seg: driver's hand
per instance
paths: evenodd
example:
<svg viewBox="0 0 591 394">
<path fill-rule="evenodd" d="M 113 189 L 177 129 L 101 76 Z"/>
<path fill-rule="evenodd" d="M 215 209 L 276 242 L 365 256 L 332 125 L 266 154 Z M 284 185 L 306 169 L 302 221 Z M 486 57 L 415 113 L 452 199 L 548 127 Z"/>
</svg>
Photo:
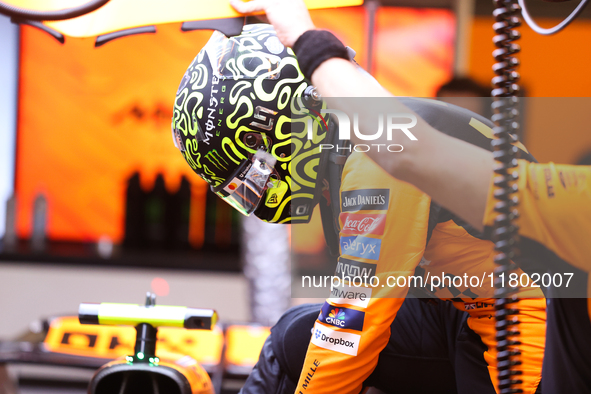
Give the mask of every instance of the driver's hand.
<svg viewBox="0 0 591 394">
<path fill-rule="evenodd" d="M 315 29 L 306 6 L 302 0 L 252 0 L 248 1 L 236 0 L 230 0 L 231 5 L 238 13 L 248 14 L 263 11 L 265 12 L 269 21 L 273 25 L 278 37 L 285 46 L 292 47 L 296 41 L 302 34 L 308 30 Z"/>
</svg>

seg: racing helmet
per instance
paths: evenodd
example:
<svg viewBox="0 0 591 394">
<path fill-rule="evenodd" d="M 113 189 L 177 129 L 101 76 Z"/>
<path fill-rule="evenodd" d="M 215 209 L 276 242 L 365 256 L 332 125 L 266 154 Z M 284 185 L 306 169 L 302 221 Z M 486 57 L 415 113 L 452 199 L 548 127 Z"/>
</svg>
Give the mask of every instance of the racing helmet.
<svg viewBox="0 0 591 394">
<path fill-rule="evenodd" d="M 320 147 L 334 126 L 328 117 L 324 118 L 319 112 L 325 105 L 300 70 L 294 52 L 280 42 L 272 26 L 264 24 L 246 25 L 239 36 L 229 37 L 216 31 L 185 72 L 175 96 L 172 124 L 173 141 L 193 170 L 208 183 L 212 191 L 244 215 L 254 214 L 264 221 L 275 223 L 296 223 L 308 222 L 322 189 L 321 174 L 327 160 Z"/>
</svg>

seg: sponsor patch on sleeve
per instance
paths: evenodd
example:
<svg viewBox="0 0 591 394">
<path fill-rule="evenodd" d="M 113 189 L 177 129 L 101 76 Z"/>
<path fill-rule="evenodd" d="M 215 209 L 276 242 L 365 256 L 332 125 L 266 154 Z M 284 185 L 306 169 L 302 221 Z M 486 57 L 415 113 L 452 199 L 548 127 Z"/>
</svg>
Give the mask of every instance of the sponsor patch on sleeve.
<svg viewBox="0 0 591 394">
<path fill-rule="evenodd" d="M 377 264 L 365 263 L 348 259 L 343 257 L 339 257 L 336 268 L 335 272 L 335 276 L 337 276 L 344 281 L 347 277 L 352 278 L 346 280 L 352 280 L 353 277 L 370 278 L 376 275 Z"/>
<path fill-rule="evenodd" d="M 336 286 L 331 289 L 331 294 L 329 301 L 336 304 L 345 304 L 365 308 L 367 307 L 372 294 L 372 288 L 357 287 L 346 285 L 342 285 L 340 286 Z M 344 265 L 340 261 L 339 264 Z"/>
<path fill-rule="evenodd" d="M 337 331 L 336 331 L 317 322 L 314 327 L 314 329 L 311 342 L 317 346 L 325 349 L 348 355 L 357 356 L 361 335 Z"/>
<path fill-rule="evenodd" d="M 341 328 L 354 330 L 358 331 L 362 331 L 364 322 L 365 312 L 363 312 L 343 307 L 337 307 L 325 302 L 319 314 L 318 320 L 329 325 Z"/>
<path fill-rule="evenodd" d="M 341 194 L 341 212 L 351 212 L 365 210 L 387 210 L 389 206 L 389 199 L 390 189 L 363 189 L 359 190 L 343 191 Z"/>
<path fill-rule="evenodd" d="M 341 253 L 347 255 L 365 259 L 378 260 L 380 255 L 381 243 L 380 239 L 371 238 L 360 236 L 350 236 L 346 237 L 341 237 L 340 240 Z"/>
<path fill-rule="evenodd" d="M 352 234 L 365 235 L 369 234 L 376 235 L 383 235 L 386 221 L 386 214 L 365 214 L 345 213 L 341 213 L 340 217 L 342 224 L 341 234 Z"/>
</svg>

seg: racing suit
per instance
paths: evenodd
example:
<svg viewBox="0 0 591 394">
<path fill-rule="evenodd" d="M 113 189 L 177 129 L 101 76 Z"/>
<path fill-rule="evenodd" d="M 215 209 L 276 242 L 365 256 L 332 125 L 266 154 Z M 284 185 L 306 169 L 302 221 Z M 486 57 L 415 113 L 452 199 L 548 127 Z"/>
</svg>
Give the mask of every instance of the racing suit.
<svg viewBox="0 0 591 394">
<path fill-rule="evenodd" d="M 519 247 L 523 256 L 528 256 L 541 263 L 546 271 L 541 277 L 531 276 L 542 285 L 549 285 L 547 334 L 543 372 L 543 393 L 591 393 L 591 304 L 589 280 L 591 245 L 589 238 L 591 227 L 591 167 L 581 166 L 530 163 L 520 159 L 518 168 L 519 176 L 519 209 L 520 217 L 518 221 L 520 237 Z M 485 226 L 489 232 L 495 217 L 493 191 L 491 186 L 484 221 Z"/>
<path fill-rule="evenodd" d="M 364 382 L 364 387 L 374 387 L 385 392 L 400 393 L 424 393 L 455 394 L 459 392 L 486 393 L 491 386 L 487 365 L 483 357 L 486 347 L 477 335 L 467 326 L 467 312 L 458 310 L 452 303 L 438 300 L 428 303 L 410 296 L 403 303 L 390 327 L 391 333 L 387 346 L 380 352 L 377 366 Z M 311 332 L 322 305 L 318 304 L 307 304 L 297 306 L 286 312 L 272 330 L 263 347 L 259 360 L 242 389 L 241 394 L 293 394 L 301 372 L 308 344 L 311 338 Z M 303 371 L 309 380 L 313 378 L 320 365 Z"/>
<path fill-rule="evenodd" d="M 287 392 L 291 385 L 284 382 L 275 384 L 273 391 L 250 390 L 249 384 L 264 388 L 264 380 L 286 372 L 293 379 L 294 370 L 302 371 L 294 393 L 360 393 L 368 384 L 395 391 L 401 377 L 411 376 L 404 362 L 389 362 L 397 357 L 420 369 L 423 373 L 408 386 L 420 391 L 429 378 L 421 378 L 425 372 L 437 380 L 438 372 L 445 370 L 449 379 L 439 378 L 441 392 L 478 393 L 495 393 L 497 378 L 493 288 L 490 284 L 482 286 L 443 284 L 429 289 L 438 301 L 435 313 L 423 302 L 406 298 L 410 281 L 393 284 L 388 278 L 421 277 L 426 284 L 433 276 L 453 278 L 467 276 L 487 279 L 494 269 L 494 245 L 472 228 L 411 185 L 391 177 L 363 153 L 353 153 L 345 163 L 340 190 L 340 255 L 335 276 L 360 274 L 379 279 L 379 286 L 356 287 L 350 284 L 333 289 L 330 297 L 321 308 L 290 311 L 285 320 L 298 321 L 316 316 L 310 338 L 311 321 L 287 335 L 282 327 L 291 327 L 284 321 L 274 329 L 257 365 L 243 392 Z M 535 393 L 540 383 L 545 332 L 545 300 L 539 288 L 524 287 L 520 291 L 519 309 L 523 393 Z M 419 99 L 400 99 L 404 104 L 438 130 L 489 150 L 491 133 L 489 121 L 467 110 L 438 101 Z M 284 360 L 279 342 L 294 341 L 302 348 L 310 341 L 303 366 L 297 362 L 298 356 L 287 355 L 296 366 Z M 430 362 L 447 358 L 448 363 L 426 372 Z M 368 219 L 374 224 L 361 228 L 355 224 Z M 520 145 L 522 158 L 533 160 L 528 152 Z M 409 333 L 422 330 L 430 340 Z M 265 360 L 278 363 L 272 369 Z M 438 335 L 426 334 L 440 330 Z M 394 380 L 396 386 L 387 386 Z"/>
<path fill-rule="evenodd" d="M 390 327 L 408 291 L 408 286 L 380 287 L 387 282 L 388 277 L 408 277 L 420 271 L 424 278 L 448 275 L 485 277 L 494 271 L 493 245 L 455 216 L 431 201 L 429 197 L 411 185 L 395 179 L 362 153 L 353 153 L 348 159 L 343 172 L 341 188 L 341 251 L 337 271 L 354 268 L 372 270 L 382 285 L 366 289 L 370 298 L 366 304 L 347 297 L 328 298 L 316 322 L 296 393 L 320 392 L 359 393 L 364 382 L 376 367 L 380 351 L 389 343 Z M 492 393 L 496 384 L 496 346 L 493 314 L 494 310 L 493 288 L 489 285 L 476 289 L 470 286 L 455 287 L 451 285 L 435 289 L 434 294 L 438 298 L 451 300 L 458 309 L 467 312 L 467 325 L 480 339 L 486 348 L 482 355 L 488 367 Z M 523 380 L 523 393 L 535 393 L 541 378 L 542 353 L 545 335 L 545 302 L 540 289 L 526 287 L 520 290 L 519 315 L 520 321 Z M 469 111 L 447 104 L 430 100 L 414 99 L 402 99 L 403 104 L 415 112 L 436 129 L 489 150 L 491 133 L 488 121 Z M 365 217 L 382 221 L 384 225 L 378 225 L 362 233 L 350 228 L 347 223 Z M 334 317 L 336 308 L 344 315 L 344 324 Z M 525 148 L 520 145 L 522 157 L 532 160 Z M 317 368 L 312 378 L 304 373 L 312 368 Z M 343 291 L 352 291 L 354 287 L 345 287 Z M 334 315 L 330 320 L 327 313 Z"/>
</svg>

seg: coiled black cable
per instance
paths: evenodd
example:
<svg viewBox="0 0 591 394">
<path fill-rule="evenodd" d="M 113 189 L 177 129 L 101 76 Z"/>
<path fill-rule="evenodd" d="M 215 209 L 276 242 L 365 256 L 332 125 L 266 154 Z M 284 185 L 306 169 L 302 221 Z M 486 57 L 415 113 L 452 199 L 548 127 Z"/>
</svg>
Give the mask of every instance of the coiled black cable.
<svg viewBox="0 0 591 394">
<path fill-rule="evenodd" d="M 87 3 L 80 6 L 66 9 L 51 11 L 38 11 L 20 8 L 1 2 L 0 3 L 0 13 L 8 16 L 12 18 L 23 19 L 31 21 L 52 21 L 72 19 L 94 11 L 109 2 L 109 0 L 92 0 Z"/>
<path fill-rule="evenodd" d="M 498 382 L 498 390 L 499 394 L 522 393 L 521 389 L 515 387 L 523 381 L 515 377 L 522 373 L 517 367 L 521 364 L 519 347 L 518 312 L 514 305 L 517 301 L 517 288 L 507 286 L 507 280 L 514 267 L 512 260 L 516 254 L 517 228 L 514 222 L 518 215 L 517 208 L 517 176 L 514 170 L 517 166 L 517 149 L 513 144 L 517 141 L 518 121 L 518 98 L 520 74 L 515 70 L 520 63 L 514 55 L 520 51 L 519 45 L 514 42 L 521 37 L 516 28 L 521 24 L 518 15 L 521 7 L 513 0 L 493 0 L 494 8 L 493 14 L 495 21 L 493 28 L 495 32 L 494 42 L 497 48 L 492 52 L 496 62 L 493 67 L 495 75 L 492 81 L 493 87 L 492 120 L 495 125 L 493 132 L 495 137 L 492 141 L 495 161 L 494 195 L 496 199 L 495 210 L 497 214 L 494 225 L 493 239 L 497 253 L 495 257 L 496 268 L 495 295 L 497 299 L 495 306 Z M 497 278 L 504 278 L 503 282 Z"/>
</svg>

